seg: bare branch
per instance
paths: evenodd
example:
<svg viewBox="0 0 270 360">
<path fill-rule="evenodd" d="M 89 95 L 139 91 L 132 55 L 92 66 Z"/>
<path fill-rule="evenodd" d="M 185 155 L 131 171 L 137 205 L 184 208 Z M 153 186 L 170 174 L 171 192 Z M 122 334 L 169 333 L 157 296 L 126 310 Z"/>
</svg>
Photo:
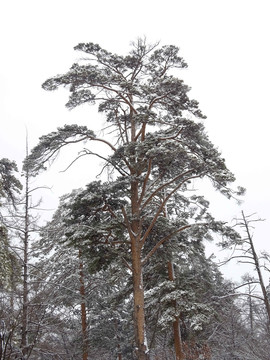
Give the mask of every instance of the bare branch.
<svg viewBox="0 0 270 360">
<path fill-rule="evenodd" d="M 133 272 L 133 269 L 132 268 L 124 257 L 122 257 L 122 259 L 124 263 L 131 272 Z"/>
</svg>

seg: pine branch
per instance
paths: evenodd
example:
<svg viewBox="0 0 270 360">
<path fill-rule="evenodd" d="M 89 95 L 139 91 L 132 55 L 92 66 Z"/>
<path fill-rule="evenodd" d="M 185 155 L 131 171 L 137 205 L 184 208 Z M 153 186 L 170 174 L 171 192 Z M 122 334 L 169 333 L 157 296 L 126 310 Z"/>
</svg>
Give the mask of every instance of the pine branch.
<svg viewBox="0 0 270 360">
<path fill-rule="evenodd" d="M 186 181 L 199 177 L 200 176 L 192 176 L 188 178 L 187 178 L 184 180 L 173 189 L 165 198 L 162 202 L 155 215 L 153 218 L 151 223 L 147 229 L 141 241 L 141 245 L 142 247 L 145 242 L 150 233 L 156 222 L 158 217 L 162 211 L 165 205 L 170 198 Z"/>
<path fill-rule="evenodd" d="M 178 229 L 172 233 L 160 240 L 152 249 L 145 257 L 142 261 L 142 265 L 144 265 L 147 261 L 158 249 L 163 243 L 167 241 L 175 235 L 180 232 L 185 230 L 186 229 L 190 228 L 193 225 L 186 225 Z M 198 225 L 197 223 L 196 225 Z"/>
</svg>

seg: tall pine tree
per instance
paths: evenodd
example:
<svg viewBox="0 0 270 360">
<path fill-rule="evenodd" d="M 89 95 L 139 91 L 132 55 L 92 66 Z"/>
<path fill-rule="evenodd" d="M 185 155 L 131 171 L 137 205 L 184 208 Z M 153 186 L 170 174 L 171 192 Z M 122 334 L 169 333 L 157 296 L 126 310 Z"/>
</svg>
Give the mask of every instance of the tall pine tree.
<svg viewBox="0 0 270 360">
<path fill-rule="evenodd" d="M 106 166 L 114 172 L 114 179 L 124 189 L 127 203 L 121 206 L 122 221 L 126 232 L 125 238 L 129 246 L 128 253 L 132 254 L 129 266 L 132 273 L 133 285 L 133 311 L 136 359 L 143 360 L 148 359 L 148 349 L 146 337 L 143 276 L 145 264 L 161 245 L 173 238 L 177 234 L 192 228 L 194 224 L 188 222 L 176 225 L 149 247 L 149 239 L 165 209 L 167 203 L 177 192 L 188 189 L 190 182 L 196 179 L 208 178 L 217 190 L 229 197 L 234 196 L 235 192 L 229 186 L 235 179 L 232 173 L 227 169 L 224 159 L 210 141 L 201 122 L 204 118 L 198 106 L 198 102 L 189 98 L 188 93 L 190 89 L 183 81 L 175 76 L 177 70 L 186 68 L 187 64 L 178 54 L 178 47 L 150 45 L 140 38 L 133 46 L 127 57 L 113 54 L 92 43 L 76 45 L 75 49 L 84 53 L 84 59 L 79 63 L 75 63 L 66 74 L 56 76 L 43 83 L 43 89 L 54 90 L 62 86 L 69 87 L 71 93 L 67 106 L 69 110 L 86 103 L 92 104 L 97 103 L 99 111 L 105 114 L 108 125 L 101 138 L 85 126 L 67 125 L 47 135 L 42 136 L 38 145 L 34 148 L 27 161 L 31 168 L 32 174 L 36 174 L 55 158 L 62 147 L 75 142 L 90 142 L 90 149 L 84 149 L 85 154 L 96 155 L 104 158 Z M 105 144 L 111 152 L 107 158 L 102 154 L 96 154 L 93 147 L 96 142 Z M 163 193 L 163 201 L 159 201 Z"/>
</svg>

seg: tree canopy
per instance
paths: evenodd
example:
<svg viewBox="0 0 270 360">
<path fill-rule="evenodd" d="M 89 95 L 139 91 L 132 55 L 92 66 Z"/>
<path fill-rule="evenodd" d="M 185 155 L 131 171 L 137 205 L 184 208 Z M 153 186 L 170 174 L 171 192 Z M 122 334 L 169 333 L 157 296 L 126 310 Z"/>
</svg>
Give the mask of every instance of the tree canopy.
<svg viewBox="0 0 270 360">
<path fill-rule="evenodd" d="M 113 54 L 92 43 L 76 45 L 75 50 L 82 52 L 83 56 L 80 62 L 73 64 L 65 74 L 53 77 L 44 82 L 43 89 L 51 91 L 63 86 L 69 89 L 70 95 L 66 105 L 69 110 L 85 104 L 96 105 L 99 112 L 105 115 L 106 125 L 100 136 L 86 126 L 72 125 L 65 125 L 47 135 L 42 136 L 24 163 L 31 175 L 36 175 L 53 162 L 60 150 L 69 145 L 76 143 L 84 144 L 83 151 L 77 156 L 91 155 L 104 159 L 104 166 L 110 172 L 110 180 L 105 184 L 90 184 L 85 191 L 76 195 L 71 210 L 72 237 L 76 234 L 77 243 L 82 241 L 97 245 L 100 241 L 122 243 L 126 246 L 117 248 L 122 259 L 124 249 L 126 265 L 132 274 L 135 353 L 138 360 L 148 359 L 148 349 L 146 335 L 144 293 L 144 285 L 143 278 L 147 264 L 160 248 L 170 242 L 184 243 L 186 238 L 201 240 L 210 236 L 211 231 L 219 231 L 224 235 L 237 238 L 235 231 L 214 220 L 208 211 L 207 201 L 200 195 L 190 196 L 193 181 L 205 178 L 210 180 L 214 188 L 229 198 L 242 194 L 244 189 L 240 187 L 236 189 L 232 187 L 235 177 L 226 166 L 224 158 L 210 140 L 205 130 L 203 122 L 205 117 L 200 110 L 197 101 L 188 97 L 190 89 L 176 74 L 188 66 L 179 54 L 179 49 L 174 46 L 149 45 L 144 39 L 139 39 L 132 47 L 127 56 Z M 95 152 L 94 146 L 97 141 L 105 144 L 109 150 L 109 155 Z"/>
</svg>

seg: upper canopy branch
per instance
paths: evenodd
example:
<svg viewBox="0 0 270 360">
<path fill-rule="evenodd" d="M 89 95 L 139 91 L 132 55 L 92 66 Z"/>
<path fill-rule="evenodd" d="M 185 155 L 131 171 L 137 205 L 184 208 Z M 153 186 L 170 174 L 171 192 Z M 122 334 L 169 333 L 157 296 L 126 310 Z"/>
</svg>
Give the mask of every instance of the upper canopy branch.
<svg viewBox="0 0 270 360">
<path fill-rule="evenodd" d="M 104 143 L 108 146 L 113 150 L 115 150 L 114 146 L 109 142 L 103 139 L 96 138 L 94 132 L 88 129 L 84 126 L 72 125 L 65 125 L 64 127 L 56 129 L 57 131 L 41 137 L 39 144 L 35 146 L 31 153 L 26 159 L 24 163 L 24 168 L 26 168 L 31 172 L 33 176 L 37 175 L 40 171 L 46 169 L 45 164 L 51 161 L 53 162 L 59 152 L 64 146 L 81 142 L 88 140 L 94 140 L 99 141 Z"/>
<path fill-rule="evenodd" d="M 156 243 L 156 244 L 148 253 L 145 257 L 142 262 L 142 265 L 144 265 L 147 261 L 158 249 L 162 244 L 170 239 L 175 235 L 180 232 L 185 230 L 186 229 L 190 228 L 193 225 L 189 224 L 184 226 L 183 226 L 173 232 Z"/>
<path fill-rule="evenodd" d="M 150 195 L 142 205 L 142 209 L 147 206 L 152 199 L 161 191 L 165 188 L 174 183 L 179 179 L 186 175 L 187 175 L 193 172 L 194 170 L 195 169 L 190 169 L 176 176 L 171 180 L 164 183 L 160 186 L 154 191 L 150 194 Z M 184 181 L 186 181 L 191 178 L 188 178 L 188 179 Z"/>
<path fill-rule="evenodd" d="M 226 186 L 235 180 L 234 177 L 226 167 L 221 155 L 209 140 L 202 123 L 197 120 L 205 117 L 200 112 L 198 102 L 189 98 L 190 88 L 171 71 L 177 68 L 186 69 L 187 65 L 178 54 L 178 48 L 173 46 L 164 46 L 157 48 L 158 44 L 147 46 L 145 40 L 138 40 L 127 56 L 119 56 L 102 49 L 99 45 L 91 43 L 77 45 L 75 49 L 90 54 L 90 62 L 85 59 L 79 64 L 74 64 L 67 73 L 47 80 L 42 86 L 47 90 L 53 90 L 62 86 L 68 86 L 71 93 L 67 107 L 74 108 L 83 104 L 98 104 L 98 111 L 105 114 L 107 123 L 106 134 L 99 137 L 86 128 L 74 125 L 60 129 L 56 132 L 43 137 L 28 159 L 31 163 L 32 169 L 37 172 L 44 167 L 45 163 L 53 159 L 63 146 L 87 140 L 97 141 L 106 145 L 112 154 L 107 157 L 100 153 L 96 153 L 84 149 L 84 154 L 93 154 L 105 160 L 106 166 L 110 166 L 120 174 L 120 178 L 114 179 L 119 187 L 119 197 L 126 200 L 120 212 L 126 229 L 124 234 L 134 241 L 138 241 L 137 245 L 142 248 L 147 238 L 151 236 L 151 232 L 158 223 L 166 205 L 179 190 L 186 189 L 185 185 L 189 180 L 206 176 L 211 179 L 215 187 L 221 192 L 231 195 L 231 190 Z M 162 243 L 173 236 L 174 230 L 157 243 L 147 256 L 147 260 Z M 186 200 L 185 205 L 192 207 L 191 201 Z M 176 233 L 184 229 L 180 228 L 182 221 Z M 93 201 L 87 197 L 86 203 Z M 112 190 L 108 187 L 107 194 Z M 110 141 L 112 135 L 114 143 Z M 103 218 L 105 225 L 107 219 Z"/>
<path fill-rule="evenodd" d="M 145 232 L 143 237 L 141 240 L 141 245 L 142 247 L 148 237 L 157 220 L 158 217 L 161 213 L 165 205 L 174 193 L 179 190 L 179 189 L 185 182 L 190 180 L 196 178 L 200 177 L 200 175 L 195 175 L 187 178 L 186 178 L 182 181 L 169 192 L 168 193 L 165 197 L 163 201 L 162 201 L 153 218 L 150 224 Z"/>
</svg>

